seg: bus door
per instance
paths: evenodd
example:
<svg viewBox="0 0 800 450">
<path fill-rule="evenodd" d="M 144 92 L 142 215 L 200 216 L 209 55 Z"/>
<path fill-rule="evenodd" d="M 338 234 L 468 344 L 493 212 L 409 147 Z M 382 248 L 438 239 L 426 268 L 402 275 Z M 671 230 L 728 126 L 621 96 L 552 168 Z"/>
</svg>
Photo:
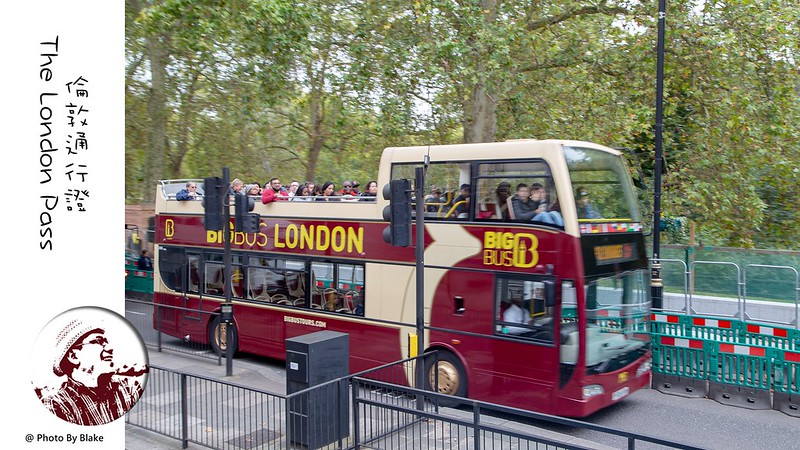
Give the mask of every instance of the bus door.
<svg viewBox="0 0 800 450">
<path fill-rule="evenodd" d="M 201 286 L 203 286 L 203 278 L 201 270 L 201 255 L 198 253 L 187 253 L 186 276 L 186 280 L 184 284 L 186 288 L 182 293 L 182 306 L 184 308 L 184 319 L 195 320 L 201 320 L 200 313 L 193 311 L 202 309 L 202 293 Z M 188 294 L 198 295 L 198 302 L 196 303 L 190 298 Z"/>
<path fill-rule="evenodd" d="M 185 258 L 185 253 L 183 249 L 174 247 L 160 246 L 158 257 L 158 275 L 161 283 L 167 288 L 174 291 L 182 298 L 181 302 L 181 306 L 185 306 L 186 294 L 186 279 L 187 269 Z M 165 325 L 176 326 L 179 318 L 182 315 L 174 308 L 164 307 L 159 311 L 160 319 Z M 177 305 L 176 300 L 168 300 L 166 304 Z M 170 294 L 162 293 L 162 297 Z"/>
<path fill-rule="evenodd" d="M 497 275 L 496 279 L 495 292 L 496 317 L 495 324 L 495 381 L 493 389 L 496 395 L 505 396 L 510 395 L 521 396 L 537 409 L 547 408 L 552 402 L 558 378 L 559 366 L 558 342 L 555 338 L 558 326 L 554 277 L 548 276 Z"/>
</svg>

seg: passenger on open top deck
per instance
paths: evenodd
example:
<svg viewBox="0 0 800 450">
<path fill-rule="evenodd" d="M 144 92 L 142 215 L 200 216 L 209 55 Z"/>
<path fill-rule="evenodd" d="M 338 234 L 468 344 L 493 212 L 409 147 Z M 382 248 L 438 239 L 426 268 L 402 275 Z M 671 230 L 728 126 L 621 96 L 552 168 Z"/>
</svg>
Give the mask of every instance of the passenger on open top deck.
<svg viewBox="0 0 800 450">
<path fill-rule="evenodd" d="M 324 183 L 320 189 L 321 193 L 320 195 L 316 196 L 315 201 L 320 201 L 331 202 L 340 200 L 338 196 L 336 196 L 335 185 L 333 182 L 329 181 Z"/>
<path fill-rule="evenodd" d="M 299 181 L 295 180 L 292 180 L 287 190 L 290 197 L 292 197 L 296 195 L 300 185 Z"/>
<path fill-rule="evenodd" d="M 283 188 L 278 178 L 273 177 L 264 187 L 262 194 L 262 203 L 267 204 L 276 201 L 284 201 L 289 199 L 289 195 L 287 190 Z"/>
<path fill-rule="evenodd" d="M 247 185 L 245 189 L 246 195 L 251 196 L 259 196 L 262 194 L 262 190 L 260 186 L 257 184 L 250 184 L 252 185 Z"/>
<path fill-rule="evenodd" d="M 338 195 L 340 195 L 342 201 L 358 201 L 356 197 L 360 195 L 360 194 L 357 188 L 359 184 L 355 181 L 344 181 L 342 190 L 338 191 Z"/>
<path fill-rule="evenodd" d="M 187 182 L 185 188 L 177 192 L 175 199 L 179 201 L 183 201 L 199 199 L 202 195 L 197 192 L 197 184 L 194 182 Z"/>
<path fill-rule="evenodd" d="M 363 193 L 360 194 L 360 201 L 372 201 L 376 200 L 378 189 L 377 181 L 372 180 L 368 182 Z"/>
<path fill-rule="evenodd" d="M 290 199 L 293 201 L 312 201 L 313 199 L 310 192 L 308 185 L 301 185 L 298 189 L 294 196 Z"/>
<path fill-rule="evenodd" d="M 244 187 L 244 185 L 243 181 L 237 178 L 231 182 L 228 192 L 229 195 L 234 195 L 242 191 Z"/>
<path fill-rule="evenodd" d="M 353 196 L 357 196 L 361 194 L 358 189 L 359 183 L 356 181 L 344 181 L 342 188 L 338 193 L 338 195 L 344 196 L 348 195 Z"/>
</svg>

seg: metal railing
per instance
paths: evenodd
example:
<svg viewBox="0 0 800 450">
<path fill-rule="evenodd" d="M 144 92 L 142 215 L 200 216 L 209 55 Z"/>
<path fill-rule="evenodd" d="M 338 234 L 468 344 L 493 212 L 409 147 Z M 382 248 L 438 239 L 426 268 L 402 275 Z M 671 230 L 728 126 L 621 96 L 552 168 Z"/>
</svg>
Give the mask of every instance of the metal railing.
<svg viewBox="0 0 800 450">
<path fill-rule="evenodd" d="M 411 387 L 407 383 L 421 364 L 425 367 L 436 362 L 436 353 L 429 353 L 420 357 L 408 359 L 328 382 L 285 396 L 200 376 L 153 367 L 144 395 L 126 417 L 126 423 L 180 440 L 184 449 L 191 443 L 215 449 L 253 448 L 272 449 L 477 449 L 578 449 L 597 448 L 590 442 L 570 438 L 561 440 L 562 435 L 540 430 L 523 422 L 541 423 L 578 430 L 589 430 L 616 437 L 620 447 L 635 449 L 638 443 L 656 444 L 668 448 L 691 449 L 695 447 L 640 434 L 626 432 L 584 422 L 515 409 L 472 400 L 461 399 Z M 447 402 L 461 403 L 459 408 L 442 407 Z M 518 422 L 511 428 L 507 423 L 512 419 Z"/>
<path fill-rule="evenodd" d="M 663 276 L 664 292 L 663 311 L 679 312 L 690 315 L 706 315 L 789 325 L 800 329 L 800 276 L 797 269 L 787 266 L 756 264 L 748 264 L 742 268 L 737 263 L 720 261 L 694 261 L 687 265 L 685 261 L 674 259 L 658 259 L 652 261 L 661 263 L 664 272 L 670 275 Z M 770 297 L 765 297 L 767 291 L 766 285 L 778 286 L 771 291 Z M 725 289 L 721 289 L 721 283 L 727 285 Z"/>
<path fill-rule="evenodd" d="M 235 384 L 152 366 L 148 376 L 147 386 L 142 397 L 126 416 L 126 423 L 179 440 L 185 449 L 191 443 L 215 449 L 242 448 L 289 449 L 286 441 L 285 422 L 286 397 Z"/>
</svg>

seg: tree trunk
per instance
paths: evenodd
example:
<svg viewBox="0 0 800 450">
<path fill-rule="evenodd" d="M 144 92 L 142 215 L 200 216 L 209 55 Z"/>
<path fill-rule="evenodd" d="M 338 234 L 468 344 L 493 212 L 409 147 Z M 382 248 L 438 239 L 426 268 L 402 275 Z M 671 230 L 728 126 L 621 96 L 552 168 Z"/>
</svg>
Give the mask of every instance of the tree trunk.
<svg viewBox="0 0 800 450">
<path fill-rule="evenodd" d="M 194 122 L 194 104 L 195 87 L 199 74 L 196 70 L 192 76 L 192 80 L 188 86 L 187 91 L 181 102 L 182 115 L 180 129 L 180 138 L 177 144 L 177 151 L 172 161 L 172 168 L 170 176 L 181 178 L 180 167 L 184 158 L 188 152 L 190 147 L 189 143 L 190 139 L 190 130 Z"/>
<path fill-rule="evenodd" d="M 492 53 L 492 46 L 478 45 L 479 36 L 474 36 L 475 43 L 472 58 L 475 62 L 477 81 L 471 88 L 470 99 L 465 107 L 464 140 L 467 143 L 493 142 L 496 138 L 497 126 L 497 108 L 492 94 L 487 87 L 490 75 L 485 63 L 488 54 Z M 481 8 L 484 13 L 481 17 L 484 29 L 490 29 L 497 16 L 497 0 L 481 0 Z"/>
<path fill-rule="evenodd" d="M 315 89 L 311 92 L 310 107 L 310 131 L 309 140 L 310 142 L 308 155 L 307 180 L 315 180 L 317 163 L 325 140 L 323 133 L 323 118 L 321 92 Z M 325 183 L 321 179 L 318 184 Z"/>
<path fill-rule="evenodd" d="M 473 87 L 470 98 L 465 108 L 464 141 L 468 143 L 492 142 L 496 139 L 497 125 L 497 111 L 495 103 L 482 84 L 479 84 Z"/>
<path fill-rule="evenodd" d="M 167 136 L 166 85 L 167 76 L 166 69 L 168 54 L 166 40 L 163 36 L 147 36 L 147 50 L 150 61 L 151 77 L 151 84 L 148 103 L 148 114 L 150 121 L 148 137 L 148 147 L 146 153 L 146 163 L 143 182 L 145 185 L 143 190 L 145 202 L 150 202 L 154 200 L 156 181 L 162 178 L 166 149 Z"/>
</svg>

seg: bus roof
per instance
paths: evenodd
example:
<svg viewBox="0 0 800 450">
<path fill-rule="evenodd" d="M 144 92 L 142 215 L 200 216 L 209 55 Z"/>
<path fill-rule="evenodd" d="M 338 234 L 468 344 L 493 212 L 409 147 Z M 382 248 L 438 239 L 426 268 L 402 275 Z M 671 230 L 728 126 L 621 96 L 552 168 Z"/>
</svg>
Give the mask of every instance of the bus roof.
<svg viewBox="0 0 800 450">
<path fill-rule="evenodd" d="M 385 163 L 405 163 L 422 162 L 426 154 L 429 156 L 431 161 L 463 161 L 493 159 L 510 159 L 552 156 L 554 152 L 562 152 L 563 147 L 577 147 L 590 148 L 605 151 L 615 155 L 621 155 L 619 151 L 597 144 L 583 141 L 550 139 L 546 140 L 521 139 L 502 142 L 402 147 L 389 147 L 385 149 L 382 156 L 381 165 Z"/>
</svg>

